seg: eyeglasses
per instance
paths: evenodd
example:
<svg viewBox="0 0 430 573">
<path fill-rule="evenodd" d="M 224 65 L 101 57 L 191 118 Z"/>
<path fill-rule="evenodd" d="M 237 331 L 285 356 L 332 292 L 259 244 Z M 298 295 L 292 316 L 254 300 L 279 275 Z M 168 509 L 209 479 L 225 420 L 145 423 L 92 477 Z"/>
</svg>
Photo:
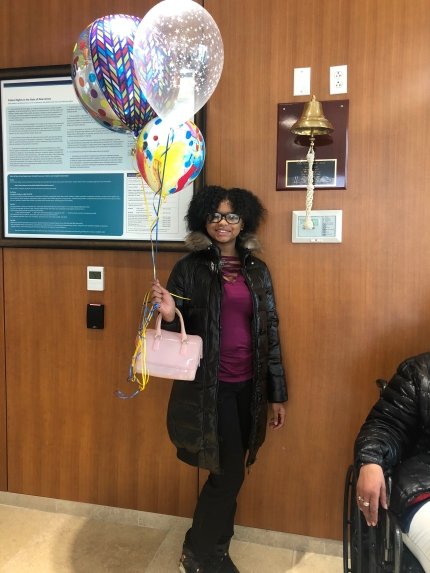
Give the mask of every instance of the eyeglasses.
<svg viewBox="0 0 430 573">
<path fill-rule="evenodd" d="M 232 224 L 237 224 L 240 220 L 241 216 L 235 213 L 228 213 L 224 214 L 217 212 L 215 212 L 213 213 L 208 214 L 207 218 L 207 222 L 210 223 L 218 223 L 223 219 L 225 219 L 227 223 Z"/>
</svg>

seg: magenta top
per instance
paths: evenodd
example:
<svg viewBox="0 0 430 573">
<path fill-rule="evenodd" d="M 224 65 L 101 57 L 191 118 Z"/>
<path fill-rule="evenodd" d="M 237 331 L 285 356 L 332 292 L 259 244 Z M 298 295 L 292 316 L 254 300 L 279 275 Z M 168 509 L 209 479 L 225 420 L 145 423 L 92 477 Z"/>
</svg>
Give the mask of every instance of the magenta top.
<svg viewBox="0 0 430 573">
<path fill-rule="evenodd" d="M 223 294 L 220 321 L 221 332 L 220 341 L 220 362 L 218 379 L 225 382 L 241 382 L 251 379 L 253 375 L 252 344 L 251 324 L 253 309 L 251 294 L 240 271 L 240 260 L 236 257 L 222 257 L 222 265 L 224 279 L 223 286 Z"/>
</svg>

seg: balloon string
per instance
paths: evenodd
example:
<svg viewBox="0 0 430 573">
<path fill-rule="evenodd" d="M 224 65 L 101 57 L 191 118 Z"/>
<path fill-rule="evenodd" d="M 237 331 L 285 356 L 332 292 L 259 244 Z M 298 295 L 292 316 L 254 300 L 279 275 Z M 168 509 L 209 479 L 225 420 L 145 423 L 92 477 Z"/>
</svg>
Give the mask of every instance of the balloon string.
<svg viewBox="0 0 430 573">
<path fill-rule="evenodd" d="M 149 236 L 151 248 L 151 256 L 153 271 L 153 278 L 156 279 L 156 256 L 158 253 L 158 224 L 162 203 L 164 202 L 165 198 L 162 193 L 164 174 L 164 169 L 163 174 L 158 191 L 154 192 L 152 203 L 152 210 L 149 205 L 148 199 L 145 187 L 145 181 L 141 172 L 134 161 L 134 165 L 137 176 L 141 178 L 143 199 L 149 227 Z M 135 151 L 133 154 L 133 160 L 137 156 Z M 155 246 L 154 243 L 154 229 L 155 231 Z M 154 215 L 150 215 L 153 211 Z M 136 141 L 136 148 L 137 146 L 137 139 Z M 156 205 L 156 200 L 158 201 Z"/>
<path fill-rule="evenodd" d="M 147 342 L 146 335 L 147 329 L 155 313 L 159 309 L 159 304 L 150 304 L 151 290 L 145 294 L 142 306 L 138 332 L 137 334 L 135 348 L 129 369 L 128 382 L 137 384 L 137 389 L 129 395 L 120 390 L 115 390 L 115 396 L 121 399 L 129 399 L 135 397 L 146 388 L 150 377 L 147 365 Z M 173 296 L 185 300 L 190 300 L 189 298 L 169 293 Z M 140 378 L 138 371 L 140 369 Z"/>
<path fill-rule="evenodd" d="M 159 188 L 154 197 L 154 204 L 157 197 L 158 203 L 154 208 L 156 216 L 154 225 L 151 229 L 151 250 L 153 266 L 153 277 L 156 281 L 156 257 L 158 253 L 158 244 L 159 222 L 159 215 L 161 206 L 165 199 L 166 195 L 163 190 L 168 155 L 173 139 L 174 132 L 173 128 L 169 128 L 165 148 L 165 150 L 162 155 L 164 158 L 162 165 L 161 177 L 160 174 L 160 170 L 158 167 L 158 174 L 160 182 Z M 154 247 L 154 243 L 152 239 L 152 234 L 155 229 L 155 249 Z"/>
<path fill-rule="evenodd" d="M 145 294 L 142 306 L 138 333 L 136 339 L 136 344 L 129 371 L 128 382 L 137 384 L 138 388 L 131 394 L 127 394 L 119 390 L 114 391 L 117 398 L 124 399 L 129 399 L 134 397 L 144 390 L 149 381 L 149 375 L 146 360 L 146 329 L 159 305 L 149 305 L 151 290 Z M 139 379 L 137 370 L 139 364 L 141 375 Z"/>
<path fill-rule="evenodd" d="M 127 394 L 118 389 L 115 393 L 117 397 L 123 399 L 129 399 L 137 396 L 140 392 L 144 390 L 149 381 L 149 374 L 147 366 L 146 353 L 146 332 L 151 320 L 159 306 L 158 304 L 152 305 L 150 302 L 151 291 L 148 291 L 144 296 L 135 348 L 130 364 L 128 380 L 131 383 L 136 383 L 138 387 L 133 393 Z M 158 244 L 159 218 L 161 207 L 165 199 L 163 188 L 168 153 L 173 139 L 173 131 L 170 127 L 166 143 L 166 148 L 164 152 L 164 162 L 160 180 L 160 186 L 153 199 L 153 210 L 155 214 L 155 218 L 150 218 L 150 211 L 143 183 L 143 191 L 146 211 L 148 216 L 150 227 L 151 256 L 152 260 L 154 281 L 156 278 L 156 256 L 158 252 Z M 172 294 L 173 297 L 189 300 L 185 297 L 178 295 Z M 140 365 L 140 378 L 137 371 Z"/>
</svg>

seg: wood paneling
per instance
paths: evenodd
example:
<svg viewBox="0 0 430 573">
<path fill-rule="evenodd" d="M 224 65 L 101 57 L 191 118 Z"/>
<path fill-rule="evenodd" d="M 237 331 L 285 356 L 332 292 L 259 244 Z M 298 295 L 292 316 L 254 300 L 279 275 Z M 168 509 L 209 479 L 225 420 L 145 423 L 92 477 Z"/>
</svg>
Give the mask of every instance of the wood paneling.
<svg viewBox="0 0 430 573">
<path fill-rule="evenodd" d="M 6 389 L 5 364 L 5 349 L 4 316 L 3 276 L 3 253 L 0 248 L 0 335 L 0 491 L 7 491 L 7 446 L 6 423 L 6 418 L 7 414 L 6 403 L 7 398 Z"/>
<path fill-rule="evenodd" d="M 428 349 L 430 329 L 430 269 L 425 256 L 430 240 L 428 188 L 430 183 L 428 97 L 430 91 L 428 26 L 428 1 L 376 0 L 205 0 L 205 5 L 220 27 L 225 47 L 225 64 L 221 81 L 208 106 L 206 177 L 210 183 L 248 187 L 260 195 L 268 210 L 267 223 L 262 230 L 263 255 L 272 270 L 281 322 L 281 334 L 291 396 L 285 431 L 270 434 L 241 492 L 238 519 L 241 524 L 320 537 L 341 538 L 343 479 L 351 458 L 354 435 L 376 397 L 375 378 L 389 376 L 402 358 Z M 134 402 L 118 402 L 111 392 L 125 379 L 143 292 L 149 283 L 148 257 L 146 253 L 5 250 L 6 347 L 7 357 L 10 490 L 183 514 L 191 512 L 196 473 L 174 460 L 174 451 L 167 438 L 164 421 L 169 382 L 154 383 Z M 304 191 L 276 191 L 276 104 L 309 99 L 293 97 L 293 67 L 312 67 L 312 91 L 320 99 L 350 99 L 347 190 L 317 190 L 313 208 L 344 210 L 344 234 L 342 245 L 291 244 L 291 210 L 304 209 Z M 38 3 L 3 1 L 0 5 L 0 67 L 58 64 L 69 61 L 74 42 L 83 28 L 95 18 L 110 13 L 144 14 L 156 1 L 100 1 L 73 3 L 42 0 Z M 107 267 L 106 330 L 96 332 L 85 329 L 85 265 L 102 263 Z M 348 95 L 329 95 L 329 66 L 348 64 Z M 157 264 L 164 279 L 177 255 L 160 253 Z"/>
<path fill-rule="evenodd" d="M 425 256 L 430 244 L 429 209 L 429 159 L 425 152 L 429 144 L 428 98 L 430 83 L 428 68 L 430 53 L 427 25 L 428 1 L 416 0 L 413 7 L 405 0 L 272 0 L 266 4 L 256 0 L 206 0 L 205 5 L 220 27 L 225 46 L 225 64 L 220 83 L 208 105 L 207 174 L 208 182 L 248 187 L 258 193 L 268 209 L 267 223 L 261 236 L 275 285 L 290 394 L 285 432 L 270 434 L 245 484 L 239 505 L 238 520 L 242 524 L 321 537 L 341 538 L 343 479 L 351 457 L 354 437 L 377 393 L 374 381 L 377 377 L 389 377 L 402 358 L 428 349 L 430 329 L 430 269 Z M 348 190 L 315 192 L 314 209 L 343 209 L 344 235 L 342 245 L 291 244 L 291 210 L 305 209 L 305 191 L 275 191 L 277 103 L 309 100 L 293 96 L 293 68 L 310 66 L 312 90 L 320 100 L 350 99 L 348 173 Z M 348 64 L 348 95 L 329 95 L 329 66 Z"/>
<path fill-rule="evenodd" d="M 131 400 L 121 400 L 113 395 L 117 388 L 129 393 L 135 389 L 126 382 L 144 294 L 149 287 L 151 276 L 150 253 L 96 251 L 5 249 L 5 311 L 8 394 L 9 491 L 56 498 L 68 499 L 177 515 L 190 515 L 195 498 L 197 475 L 195 470 L 177 462 L 176 453 L 168 438 L 165 425 L 166 407 L 171 381 L 153 379 L 142 394 Z M 104 292 L 86 292 L 86 265 L 105 266 L 106 287 Z M 105 329 L 97 330 L 86 329 L 86 305 L 90 302 L 104 303 L 105 307 Z M 170 268 L 177 255 L 165 255 L 158 266 L 160 280 L 166 280 L 166 267 Z"/>
<path fill-rule="evenodd" d="M 126 14 L 143 17 L 150 8 L 157 4 L 157 0 L 83 0 L 79 2 L 51 0 L 40 0 L 36 6 L 32 0 L 21 0 L 17 2 L 10 0 L 3 0 L 0 5 L 0 68 L 50 65 L 57 64 L 65 64 L 71 61 L 73 48 L 81 32 L 92 22 L 96 19 L 111 14 Z"/>
</svg>

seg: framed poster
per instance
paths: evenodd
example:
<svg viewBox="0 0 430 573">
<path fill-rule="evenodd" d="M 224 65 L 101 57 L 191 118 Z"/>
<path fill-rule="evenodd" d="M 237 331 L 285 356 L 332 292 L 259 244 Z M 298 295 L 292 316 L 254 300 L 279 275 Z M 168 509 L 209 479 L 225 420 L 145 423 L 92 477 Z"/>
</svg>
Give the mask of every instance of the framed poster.
<svg viewBox="0 0 430 573">
<path fill-rule="evenodd" d="M 315 189 L 346 189 L 347 181 L 347 139 L 349 100 L 331 100 L 321 102 L 325 118 L 331 122 L 334 128 L 333 134 L 315 137 L 315 159 L 313 167 Z M 305 103 L 282 103 L 278 105 L 276 190 L 289 190 L 306 189 L 308 172 L 308 165 L 306 157 L 310 142 L 308 136 L 297 136 L 290 131 L 292 126 L 301 116 Z"/>
<path fill-rule="evenodd" d="M 151 249 L 151 229 L 158 204 L 158 197 L 145 183 L 138 170 L 134 155 L 135 139 L 132 133 L 118 133 L 101 126 L 84 109 L 78 100 L 72 82 L 69 66 L 8 69 L 0 70 L 2 197 L 2 230 L 0 243 L 9 246 L 41 246 L 46 247 L 144 249 Z M 203 183 L 203 174 L 198 179 L 180 192 L 169 195 L 161 207 L 156 236 L 159 250 L 182 250 L 186 229 L 184 217 L 194 190 Z M 203 133 L 204 115 L 202 111 L 194 120 Z"/>
</svg>

